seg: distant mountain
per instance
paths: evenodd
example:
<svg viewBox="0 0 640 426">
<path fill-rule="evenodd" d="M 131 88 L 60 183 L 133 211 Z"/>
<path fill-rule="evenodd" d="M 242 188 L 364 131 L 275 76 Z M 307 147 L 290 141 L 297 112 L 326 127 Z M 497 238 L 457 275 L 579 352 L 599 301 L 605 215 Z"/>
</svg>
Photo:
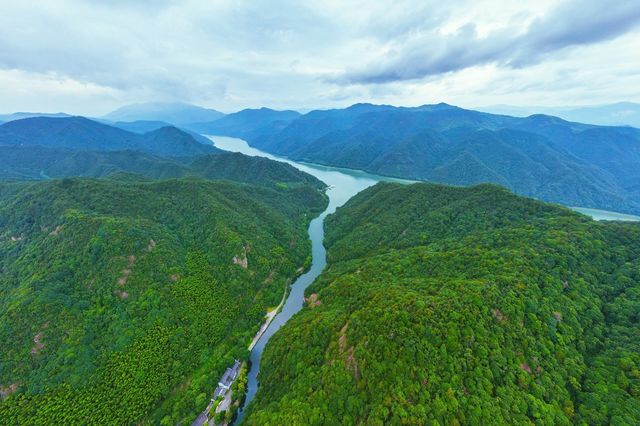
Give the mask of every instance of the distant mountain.
<svg viewBox="0 0 640 426">
<path fill-rule="evenodd" d="M 553 202 L 633 213 L 640 213 L 640 130 L 628 127 L 607 127 L 569 122 L 553 116 L 538 115 L 522 118 L 491 114 L 440 104 L 409 108 L 384 105 L 357 104 L 345 109 L 313 111 L 294 120 L 278 131 L 246 131 L 242 125 L 227 128 L 226 135 L 243 137 L 252 145 L 269 152 L 299 160 L 359 169 L 379 174 L 460 185 L 470 185 L 485 182 L 497 183 L 521 194 Z"/>
<path fill-rule="evenodd" d="M 289 110 L 281 111 L 274 110 L 267 108 L 262 108 L 258 109 L 247 109 L 227 115 L 213 122 L 192 123 L 187 125 L 186 127 L 199 133 L 204 134 L 222 136 L 233 136 L 245 139 L 252 139 L 260 135 L 269 135 L 274 134 L 282 130 L 291 122 L 302 115 L 298 112 Z"/>
<path fill-rule="evenodd" d="M 135 150 L 158 155 L 187 156 L 214 152 L 218 150 L 210 145 L 206 145 L 195 140 L 193 136 L 174 127 L 164 127 L 141 135 L 103 124 L 81 117 L 57 118 L 37 117 L 8 122 L 0 126 L 0 145 L 39 146 L 53 148 L 64 148 L 76 150 L 106 151 L 123 150 Z"/>
<path fill-rule="evenodd" d="M 56 118 L 71 117 L 71 115 L 64 113 L 49 113 L 27 112 L 16 112 L 16 113 L 0 115 L 0 122 L 6 122 L 28 118 L 37 117 L 47 117 Z"/>
<path fill-rule="evenodd" d="M 159 129 L 163 127 L 172 126 L 171 124 L 163 121 L 144 120 L 130 121 L 126 121 L 110 122 L 105 120 L 105 124 L 108 124 L 118 128 L 132 132 L 141 134 L 145 133 Z"/>
<path fill-rule="evenodd" d="M 613 126 L 631 126 L 640 128 L 640 104 L 629 102 L 621 102 L 619 103 L 579 107 L 516 107 L 503 105 L 480 108 L 479 109 L 486 112 L 519 116 L 527 116 L 541 113 L 554 115 L 570 121 Z"/>
<path fill-rule="evenodd" d="M 159 129 L 163 127 L 170 127 L 174 125 L 161 121 L 157 121 L 141 120 L 129 122 L 124 121 L 114 122 L 106 120 L 98 120 L 101 122 L 108 125 L 132 132 L 142 134 Z M 206 145 L 211 145 L 211 141 L 207 138 L 198 133 L 187 129 L 183 126 L 174 126 L 189 134 L 197 141 Z"/>
<path fill-rule="evenodd" d="M 151 102 L 149 103 L 141 103 L 124 106 L 102 117 L 103 118 L 114 122 L 121 121 L 137 121 L 141 120 L 152 121 L 162 121 L 176 125 L 183 125 L 189 123 L 214 121 L 224 116 L 224 114 L 218 111 L 188 104 L 182 103 L 173 103 Z"/>
</svg>

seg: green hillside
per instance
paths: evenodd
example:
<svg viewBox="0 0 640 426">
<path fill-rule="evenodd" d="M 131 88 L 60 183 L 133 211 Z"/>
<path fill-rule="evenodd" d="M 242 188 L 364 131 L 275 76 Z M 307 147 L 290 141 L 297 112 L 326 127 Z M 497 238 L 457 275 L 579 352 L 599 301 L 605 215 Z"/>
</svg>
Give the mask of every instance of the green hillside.
<svg viewBox="0 0 640 426">
<path fill-rule="evenodd" d="M 246 358 L 246 346 L 260 326 L 267 308 L 278 305 L 287 283 L 310 261 L 310 246 L 306 232 L 308 222 L 326 207 L 326 199 L 315 183 L 285 175 L 279 178 L 292 184 L 256 186 L 195 178 L 141 182 L 130 175 L 112 179 L 69 178 L 40 182 L 0 184 L 0 393 L 1 424 L 188 424 L 205 407 L 221 373 L 236 358 Z M 252 176 L 253 170 L 245 168 L 243 174 Z"/>
<path fill-rule="evenodd" d="M 256 425 L 361 424 L 443 424 L 636 425 L 640 423 L 640 232 L 639 224 L 598 223 L 563 208 L 516 196 L 490 184 L 465 189 L 425 184 L 406 186 L 381 183 L 360 193 L 326 220 L 329 267 L 307 291 L 308 305 L 271 339 L 262 358 L 259 390 L 242 424 Z"/>
<path fill-rule="evenodd" d="M 240 154 L 220 151 L 212 154 L 182 157 L 163 157 L 130 150 L 120 151 L 76 151 L 65 149 L 55 149 L 37 146 L 0 146 L 0 157 L 4 159 L 0 164 L 0 180 L 14 181 L 29 180 L 37 180 L 78 176 L 87 177 L 106 177 L 119 172 L 133 173 L 151 179 L 163 179 L 187 177 L 200 177 L 210 179 L 222 179 L 264 186 L 276 186 L 285 187 L 308 186 L 320 189 L 326 186 L 321 181 L 285 163 L 273 161 L 262 157 L 251 157 Z"/>
<path fill-rule="evenodd" d="M 640 130 L 628 127 L 608 127 L 568 122 L 553 116 L 535 115 L 524 118 L 484 113 L 441 103 L 416 107 L 396 107 L 388 105 L 356 104 L 344 109 L 315 110 L 280 125 L 266 128 L 251 127 L 231 119 L 230 115 L 212 124 L 227 122 L 228 126 L 216 134 L 240 137 L 256 148 L 295 160 L 363 170 L 372 173 L 403 178 L 456 185 L 499 184 L 521 195 L 570 206 L 582 206 L 635 214 L 640 212 Z"/>
</svg>

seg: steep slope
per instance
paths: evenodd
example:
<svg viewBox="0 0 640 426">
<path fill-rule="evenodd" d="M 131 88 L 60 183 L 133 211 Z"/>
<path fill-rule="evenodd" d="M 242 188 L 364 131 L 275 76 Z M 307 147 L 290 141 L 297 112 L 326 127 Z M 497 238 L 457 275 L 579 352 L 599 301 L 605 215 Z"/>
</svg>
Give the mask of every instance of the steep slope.
<svg viewBox="0 0 640 426">
<path fill-rule="evenodd" d="M 159 155 L 194 155 L 218 151 L 214 147 L 200 143 L 189 134 L 174 127 L 164 127 L 141 135 L 103 124 L 81 117 L 59 118 L 37 117 L 9 122 L 0 126 L 0 145 L 39 146 L 53 148 L 64 148 L 78 150 L 109 151 L 131 149 Z"/>
<path fill-rule="evenodd" d="M 287 188 L 306 186 L 318 189 L 323 189 L 326 185 L 312 176 L 302 172 L 286 163 L 273 161 L 260 157 L 251 157 L 240 154 L 220 151 L 212 154 L 184 157 L 160 157 L 136 151 L 78 151 L 38 147 L 10 146 L 0 146 L 0 180 L 16 181 L 23 180 L 37 180 L 77 176 L 90 177 L 105 177 L 120 172 L 132 173 L 151 179 L 163 179 L 187 177 L 197 177 L 211 179 L 223 179 L 263 186 Z"/>
<path fill-rule="evenodd" d="M 520 118 L 489 114 L 441 104 L 409 108 L 380 105 L 358 104 L 342 110 L 313 111 L 295 120 L 278 133 L 248 134 L 244 136 L 249 143 L 263 150 L 295 159 L 329 165 L 362 169 L 373 173 L 452 184 L 470 184 L 488 182 L 501 184 L 521 194 L 568 205 L 590 206 L 633 213 L 640 213 L 640 130 L 626 127 L 605 127 L 569 122 L 555 117 L 540 115 Z"/>
<path fill-rule="evenodd" d="M 115 122 L 120 121 L 135 121 L 139 120 L 162 121 L 176 125 L 183 125 L 188 123 L 210 121 L 216 120 L 224 116 L 224 114 L 215 110 L 178 102 L 148 102 L 123 106 L 101 118 Z"/>
<path fill-rule="evenodd" d="M 259 390 L 242 424 L 637 424 L 640 420 L 640 327 L 636 318 L 640 303 L 640 225 L 598 223 L 565 209 L 520 197 L 491 185 L 457 188 L 425 184 L 410 185 L 379 184 L 360 193 L 326 220 L 329 267 L 307 291 L 308 305 L 274 336 L 263 353 Z"/>
<path fill-rule="evenodd" d="M 0 401 L 0 416 L 6 424 L 132 424 L 140 422 L 187 425 L 205 407 L 216 380 L 234 358 L 246 358 L 246 346 L 259 327 L 267 308 L 277 305 L 288 282 L 309 259 L 310 249 L 306 233 L 307 222 L 326 206 L 326 196 L 303 180 L 296 181 L 297 187 L 243 185 L 198 179 L 138 182 L 129 178 L 117 180 L 67 179 L 30 183 L 0 184 L 0 358 L 0 386 L 4 400 Z M 294 177 L 284 168 L 285 174 L 272 177 L 285 182 Z M 236 160 L 237 174 L 253 173 Z"/>
</svg>

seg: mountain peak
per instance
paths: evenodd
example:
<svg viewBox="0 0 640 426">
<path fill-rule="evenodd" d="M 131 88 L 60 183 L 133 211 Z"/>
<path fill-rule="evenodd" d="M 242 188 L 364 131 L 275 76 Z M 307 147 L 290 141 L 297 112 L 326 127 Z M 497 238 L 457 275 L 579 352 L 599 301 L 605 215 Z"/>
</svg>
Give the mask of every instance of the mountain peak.
<svg viewBox="0 0 640 426">
<path fill-rule="evenodd" d="M 111 121 L 134 121 L 143 120 L 162 121 L 177 125 L 181 125 L 191 123 L 213 121 L 224 116 L 224 114 L 216 110 L 179 102 L 150 102 L 127 105 L 119 108 L 102 117 Z"/>
</svg>

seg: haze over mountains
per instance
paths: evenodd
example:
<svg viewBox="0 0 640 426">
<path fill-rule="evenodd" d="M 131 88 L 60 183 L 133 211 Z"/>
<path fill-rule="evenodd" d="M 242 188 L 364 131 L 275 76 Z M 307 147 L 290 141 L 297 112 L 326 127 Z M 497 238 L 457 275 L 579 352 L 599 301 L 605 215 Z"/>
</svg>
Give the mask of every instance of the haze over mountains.
<svg viewBox="0 0 640 426">
<path fill-rule="evenodd" d="M 635 214 L 640 213 L 640 131 L 634 127 L 602 126 L 570 122 L 556 117 L 538 114 L 525 117 L 499 115 L 464 109 L 447 104 L 425 105 L 418 107 L 396 107 L 388 105 L 357 104 L 344 109 L 316 110 L 303 114 L 291 110 L 279 111 L 267 108 L 249 109 L 226 115 L 213 110 L 182 104 L 147 103 L 123 107 L 105 116 L 122 121 L 98 123 L 83 118 L 67 117 L 61 120 L 45 117 L 10 122 L 0 127 L 0 142 L 5 145 L 32 145 L 79 149 L 76 142 L 84 140 L 81 149 L 106 150 L 134 149 L 151 154 L 186 156 L 215 151 L 201 134 L 231 136 L 244 139 L 259 149 L 296 160 L 357 169 L 378 174 L 459 185 L 469 185 L 486 182 L 497 183 L 521 194 L 566 205 L 597 208 Z"/>
<path fill-rule="evenodd" d="M 182 103 L 147 102 L 137 104 L 127 105 L 113 111 L 101 118 L 112 121 L 131 121 L 146 120 L 163 121 L 171 123 L 175 125 L 182 125 L 190 123 L 213 121 L 225 115 L 218 111 L 193 105 Z"/>
<path fill-rule="evenodd" d="M 527 116 L 538 113 L 542 113 L 557 116 L 569 121 L 614 126 L 627 126 L 640 127 L 640 104 L 631 102 L 620 102 L 612 104 L 577 107 L 517 107 L 505 105 L 492 106 L 479 108 L 479 110 L 493 113 L 517 116 Z"/>
<path fill-rule="evenodd" d="M 193 127 L 197 131 L 243 138 L 257 148 L 292 159 L 363 170 L 378 174 L 459 185 L 467 185 L 485 182 L 498 183 L 518 193 L 548 201 L 633 213 L 640 211 L 640 130 L 629 127 L 607 127 L 569 122 L 556 117 L 537 114 L 523 118 L 491 114 L 440 104 L 409 108 L 384 105 L 357 104 L 345 109 L 317 110 L 298 116 L 285 112 L 278 114 L 271 110 L 247 110 L 228 115 L 218 121 Z"/>
</svg>

